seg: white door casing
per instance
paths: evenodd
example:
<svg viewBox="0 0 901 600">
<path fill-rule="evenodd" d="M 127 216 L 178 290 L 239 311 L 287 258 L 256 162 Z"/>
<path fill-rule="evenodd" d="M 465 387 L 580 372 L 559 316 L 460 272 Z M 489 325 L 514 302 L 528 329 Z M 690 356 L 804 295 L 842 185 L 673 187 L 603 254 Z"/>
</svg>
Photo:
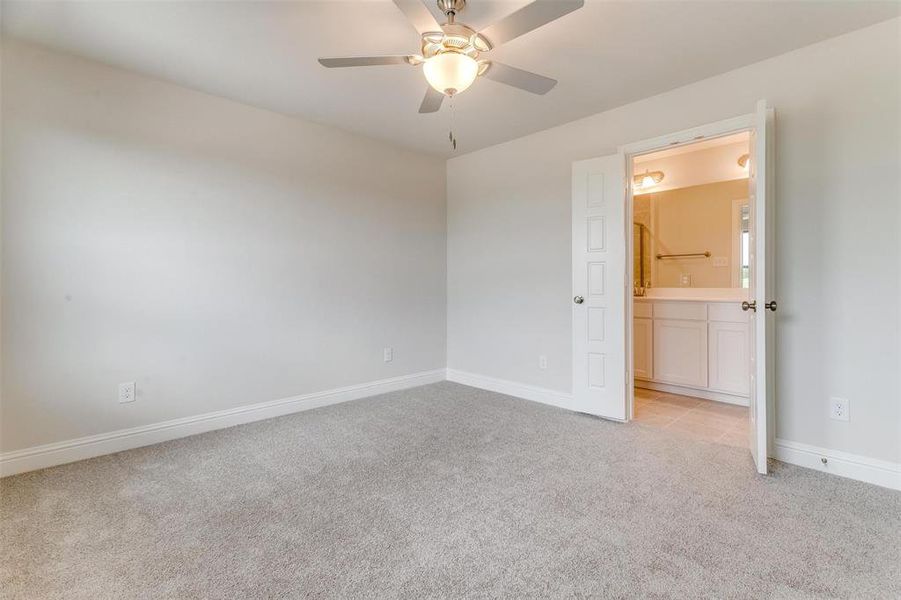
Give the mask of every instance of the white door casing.
<svg viewBox="0 0 901 600">
<path fill-rule="evenodd" d="M 573 305 L 573 410 L 617 420 L 626 420 L 626 289 L 625 156 L 620 153 L 573 163 L 572 231 Z"/>
<path fill-rule="evenodd" d="M 766 107 L 766 100 L 760 100 L 757 104 L 750 137 L 749 186 L 750 227 L 750 264 L 751 268 L 749 298 L 757 310 L 750 310 L 750 350 L 749 447 L 758 472 L 767 474 L 767 460 L 774 401 L 774 338 L 775 315 L 767 306 L 775 297 L 774 293 L 773 202 L 773 140 L 774 112 Z"/>
</svg>

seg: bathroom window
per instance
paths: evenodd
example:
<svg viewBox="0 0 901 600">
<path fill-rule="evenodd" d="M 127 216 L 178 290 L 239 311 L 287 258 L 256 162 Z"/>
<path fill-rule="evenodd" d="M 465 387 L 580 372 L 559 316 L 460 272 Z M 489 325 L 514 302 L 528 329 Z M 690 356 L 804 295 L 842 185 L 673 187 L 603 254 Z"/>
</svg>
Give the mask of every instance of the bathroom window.
<svg viewBox="0 0 901 600">
<path fill-rule="evenodd" d="M 732 200 L 731 234 L 732 246 L 731 279 L 731 287 L 748 289 L 750 285 L 750 245 L 751 241 L 750 232 L 750 210 L 747 198 Z"/>
</svg>

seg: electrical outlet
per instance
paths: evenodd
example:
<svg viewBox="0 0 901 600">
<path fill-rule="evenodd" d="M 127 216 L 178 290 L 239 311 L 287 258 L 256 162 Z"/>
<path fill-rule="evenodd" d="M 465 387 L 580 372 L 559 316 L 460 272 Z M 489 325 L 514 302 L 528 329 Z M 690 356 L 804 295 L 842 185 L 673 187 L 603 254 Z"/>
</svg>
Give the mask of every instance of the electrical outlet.
<svg viewBox="0 0 901 600">
<path fill-rule="evenodd" d="M 849 421 L 849 402 L 847 399 L 832 397 L 830 400 L 830 417 L 835 420 L 845 421 Z"/>
<path fill-rule="evenodd" d="M 547 357 L 544 355 L 540 355 L 539 358 L 539 369 L 544 370 L 546 370 L 548 365 L 547 361 Z"/>
<path fill-rule="evenodd" d="M 391 347 L 385 347 L 383 351 L 383 360 L 387 363 L 393 361 L 393 348 Z"/>
<path fill-rule="evenodd" d="M 118 399 L 119 403 L 125 403 L 134 402 L 136 398 L 136 386 L 135 382 L 128 382 L 124 383 L 120 383 L 118 387 Z"/>
</svg>

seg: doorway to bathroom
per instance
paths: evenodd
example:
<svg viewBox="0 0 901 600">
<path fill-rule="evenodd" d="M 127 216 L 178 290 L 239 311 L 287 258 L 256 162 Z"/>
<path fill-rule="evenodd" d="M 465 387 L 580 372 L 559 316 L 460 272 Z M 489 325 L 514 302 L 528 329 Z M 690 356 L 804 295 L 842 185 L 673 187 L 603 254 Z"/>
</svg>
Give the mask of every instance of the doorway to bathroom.
<svg viewBox="0 0 901 600">
<path fill-rule="evenodd" d="M 750 317 L 740 303 L 749 301 L 750 274 L 749 131 L 745 130 L 632 156 L 632 261 L 633 265 L 632 338 L 633 419 L 640 424 L 691 439 L 748 448 L 748 412 L 750 388 Z"/>
<path fill-rule="evenodd" d="M 754 113 L 624 146 L 615 154 L 573 163 L 572 231 L 573 305 L 573 409 L 622 422 L 644 417 L 661 425 L 677 422 L 686 430 L 702 411 L 713 413 L 721 428 L 715 441 L 740 445 L 739 423 L 746 423 L 746 445 L 759 472 L 766 473 L 772 427 L 774 315 L 772 231 L 772 149 L 774 113 L 760 100 Z M 730 165 L 676 168 L 676 164 L 696 154 L 722 155 L 739 151 Z M 711 212 L 720 215 L 714 220 L 729 224 L 714 238 Z M 722 187 L 718 195 L 708 191 Z"/>
</svg>

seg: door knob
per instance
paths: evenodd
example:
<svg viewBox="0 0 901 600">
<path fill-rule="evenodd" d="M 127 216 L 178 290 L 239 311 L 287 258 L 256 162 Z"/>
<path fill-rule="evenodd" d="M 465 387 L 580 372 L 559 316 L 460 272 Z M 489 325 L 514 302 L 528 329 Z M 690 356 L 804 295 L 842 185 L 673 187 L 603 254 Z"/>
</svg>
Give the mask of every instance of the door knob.
<svg viewBox="0 0 901 600">
<path fill-rule="evenodd" d="M 756 312 L 756 301 L 750 301 L 752 302 L 744 301 L 743 301 L 741 305 L 742 310 L 745 311 L 751 310 L 755 312 Z"/>
<path fill-rule="evenodd" d="M 776 301 L 772 301 L 770 302 L 765 304 L 765 308 L 770 310 L 774 312 L 777 310 L 777 305 Z"/>
<path fill-rule="evenodd" d="M 578 304 L 582 304 L 584 302 L 584 298 L 581 296 L 575 296 L 573 299 L 574 303 Z"/>
</svg>

